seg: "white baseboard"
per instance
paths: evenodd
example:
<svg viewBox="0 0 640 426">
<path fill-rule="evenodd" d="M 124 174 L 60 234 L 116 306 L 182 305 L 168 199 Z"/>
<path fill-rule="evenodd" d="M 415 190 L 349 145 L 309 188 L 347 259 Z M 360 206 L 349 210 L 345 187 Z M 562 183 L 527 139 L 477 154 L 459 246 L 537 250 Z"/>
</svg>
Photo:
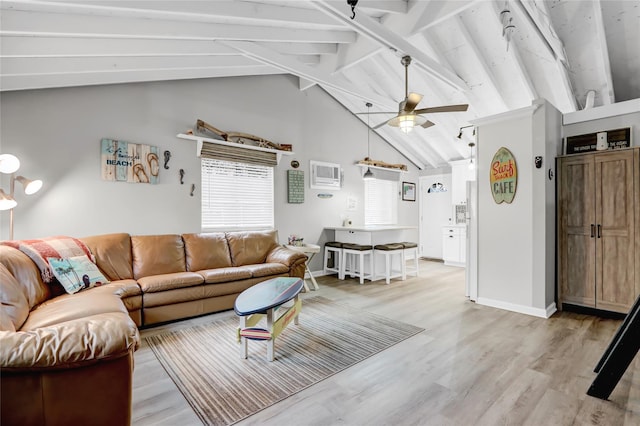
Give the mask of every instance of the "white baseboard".
<svg viewBox="0 0 640 426">
<path fill-rule="evenodd" d="M 555 302 L 551 304 L 545 309 L 536 308 L 528 306 L 513 304 L 512 303 L 479 297 L 476 302 L 478 304 L 515 312 L 533 316 L 543 318 L 549 318 L 557 310 Z"/>
</svg>

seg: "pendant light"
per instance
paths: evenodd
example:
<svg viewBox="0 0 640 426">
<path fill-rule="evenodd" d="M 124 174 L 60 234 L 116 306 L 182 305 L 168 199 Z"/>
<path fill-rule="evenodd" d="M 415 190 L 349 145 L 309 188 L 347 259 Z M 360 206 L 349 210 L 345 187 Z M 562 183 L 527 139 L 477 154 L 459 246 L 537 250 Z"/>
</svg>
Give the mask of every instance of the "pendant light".
<svg viewBox="0 0 640 426">
<path fill-rule="evenodd" d="M 368 110 L 367 117 L 367 159 L 371 160 L 370 159 L 370 107 L 373 105 L 367 101 L 366 105 Z M 373 173 L 369 167 L 367 167 L 367 169 L 363 176 L 363 180 L 371 180 L 375 178 L 374 174 Z"/>
<path fill-rule="evenodd" d="M 467 145 L 470 147 L 470 162 L 468 166 L 469 170 L 473 170 L 475 169 L 475 165 L 473 161 L 473 147 L 475 146 L 475 142 L 471 142 Z"/>
</svg>

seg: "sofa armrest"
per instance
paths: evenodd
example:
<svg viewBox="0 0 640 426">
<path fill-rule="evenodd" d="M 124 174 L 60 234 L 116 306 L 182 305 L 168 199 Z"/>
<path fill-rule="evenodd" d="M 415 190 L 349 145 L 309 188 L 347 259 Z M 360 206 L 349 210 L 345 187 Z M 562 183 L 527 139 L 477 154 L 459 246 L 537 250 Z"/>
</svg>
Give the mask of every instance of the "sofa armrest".
<svg viewBox="0 0 640 426">
<path fill-rule="evenodd" d="M 128 315 L 121 313 L 104 313 L 96 315 L 24 332 L 0 331 L 0 368 L 6 371 L 22 371 L 42 369 L 66 369 L 78 366 L 84 366 L 104 360 L 122 357 L 138 348 L 140 341 L 138 329 Z"/>
<path fill-rule="evenodd" d="M 307 256 L 303 253 L 298 251 L 292 250 L 282 246 L 276 246 L 267 254 L 266 261 L 268 263 L 280 263 L 290 268 L 295 265 L 303 263 L 307 260 Z"/>
</svg>

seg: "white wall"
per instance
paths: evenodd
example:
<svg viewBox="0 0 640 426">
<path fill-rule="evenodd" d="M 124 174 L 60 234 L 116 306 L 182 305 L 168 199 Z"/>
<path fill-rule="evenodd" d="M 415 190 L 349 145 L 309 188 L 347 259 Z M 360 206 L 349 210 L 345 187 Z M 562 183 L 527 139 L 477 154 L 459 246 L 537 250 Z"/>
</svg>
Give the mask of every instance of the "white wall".
<svg viewBox="0 0 640 426">
<path fill-rule="evenodd" d="M 200 232 L 200 170 L 194 142 L 178 139 L 175 135 L 192 128 L 198 118 L 224 130 L 251 133 L 279 143 L 292 144 L 295 156 L 283 158 L 275 173 L 275 215 L 281 243 L 294 233 L 303 236 L 306 242 L 323 244 L 327 237 L 322 227 L 341 225 L 341 218 L 347 214 L 358 224 L 363 222 L 363 186 L 360 169 L 353 164 L 366 156 L 367 127 L 317 86 L 300 92 L 297 79 L 289 76 L 208 79 L 12 92 L 4 92 L 0 97 L 0 152 L 16 154 L 23 162 L 19 173 L 31 178 L 43 179 L 45 187 L 38 193 L 28 197 L 18 193 L 19 206 L 15 209 L 15 239 L 35 238 L 53 235 L 83 236 L 114 232 L 140 234 Z M 170 170 L 161 168 L 158 185 L 135 184 L 102 181 L 100 167 L 100 141 L 103 137 L 158 146 L 160 152 L 171 150 Z M 311 159 L 340 163 L 344 170 L 344 187 L 329 199 L 318 199 L 319 190 L 309 189 L 309 163 Z M 401 180 L 417 182 L 418 170 L 372 131 L 371 138 L 371 157 L 391 163 L 407 163 L 410 171 Z M 287 204 L 286 172 L 292 159 L 298 160 L 305 173 L 305 203 Z M 418 226 L 418 203 L 399 201 L 399 224 Z M 8 212 L 1 212 L 0 236 L 8 238 Z M 348 193 L 358 199 L 356 212 L 346 212 Z M 185 185 L 179 185 L 179 168 L 186 170 Z M 195 197 L 188 196 L 191 182 L 197 186 Z M 8 176 L 2 176 L 1 187 L 8 189 Z M 320 269 L 321 261 L 319 255 L 311 269 Z M 417 242 L 417 229 L 413 238 Z"/>
<path fill-rule="evenodd" d="M 560 113 L 548 103 L 543 103 L 539 108 L 531 107 L 477 121 L 478 151 L 478 251 L 477 259 L 478 275 L 478 303 L 489 305 L 538 316 L 547 317 L 555 311 L 555 183 L 548 180 L 547 168 L 554 167 L 555 155 L 561 146 L 560 129 Z M 511 204 L 496 204 L 492 197 L 489 176 L 489 170 L 494 154 L 502 145 L 510 150 L 515 157 L 518 175 L 516 195 Z M 536 170 L 533 159 L 538 155 L 543 156 L 543 168 Z"/>
</svg>

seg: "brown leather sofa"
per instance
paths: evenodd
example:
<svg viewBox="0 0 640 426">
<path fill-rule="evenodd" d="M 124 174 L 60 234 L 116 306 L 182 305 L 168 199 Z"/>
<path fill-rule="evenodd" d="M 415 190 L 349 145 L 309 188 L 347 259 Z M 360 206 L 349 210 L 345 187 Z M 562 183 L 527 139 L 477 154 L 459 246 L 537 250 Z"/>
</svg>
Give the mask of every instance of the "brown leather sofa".
<svg viewBox="0 0 640 426">
<path fill-rule="evenodd" d="M 29 257 L 17 249 L 0 245 L 0 282 L 2 309 L 0 313 L 0 425 L 68 425 L 72 424 L 111 425 L 130 425 L 133 366 L 133 354 L 139 344 L 139 327 L 230 309 L 239 293 L 257 283 L 278 276 L 304 277 L 306 255 L 280 246 L 274 231 L 170 235 L 133 236 L 123 233 L 94 236 L 80 239 L 90 248 L 98 266 L 111 283 L 72 294 L 63 294 L 43 283 L 38 267 Z"/>
</svg>

